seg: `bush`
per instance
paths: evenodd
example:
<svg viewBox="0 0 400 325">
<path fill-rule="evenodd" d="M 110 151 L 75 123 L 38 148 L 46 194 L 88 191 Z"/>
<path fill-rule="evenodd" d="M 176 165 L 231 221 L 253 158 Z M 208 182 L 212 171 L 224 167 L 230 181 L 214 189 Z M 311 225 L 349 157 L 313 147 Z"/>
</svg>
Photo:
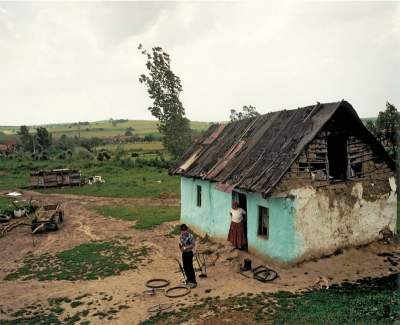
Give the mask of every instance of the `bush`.
<svg viewBox="0 0 400 325">
<path fill-rule="evenodd" d="M 120 161 L 123 156 L 125 155 L 125 151 L 123 147 L 119 145 L 116 149 L 114 159 L 116 161 Z"/>
<path fill-rule="evenodd" d="M 106 150 L 104 150 L 104 149 L 100 151 L 97 155 L 97 160 L 100 161 L 105 161 L 110 159 L 111 157 L 110 153 Z"/>
<path fill-rule="evenodd" d="M 75 147 L 73 151 L 73 157 L 74 159 L 83 160 L 93 160 L 94 158 L 93 154 L 88 150 L 82 147 Z"/>
</svg>

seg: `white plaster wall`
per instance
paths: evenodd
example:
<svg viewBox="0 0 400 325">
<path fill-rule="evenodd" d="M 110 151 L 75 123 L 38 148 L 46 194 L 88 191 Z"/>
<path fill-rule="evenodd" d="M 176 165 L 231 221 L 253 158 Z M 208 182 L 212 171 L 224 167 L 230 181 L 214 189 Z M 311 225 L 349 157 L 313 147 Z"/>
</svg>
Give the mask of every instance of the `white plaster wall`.
<svg viewBox="0 0 400 325">
<path fill-rule="evenodd" d="M 379 238 L 379 232 L 387 226 L 392 232 L 396 232 L 397 206 L 396 187 L 394 179 L 390 179 L 391 192 L 380 197 L 373 201 L 363 199 L 363 187 L 361 183 L 355 183 L 351 190 L 351 200 L 344 200 L 342 196 L 338 196 L 340 199 L 332 199 L 333 195 L 329 196 L 326 191 L 317 191 L 313 188 L 305 187 L 289 191 L 295 198 L 294 207 L 295 211 L 296 255 L 301 259 L 314 256 L 333 253 L 337 248 L 368 243 Z"/>
</svg>

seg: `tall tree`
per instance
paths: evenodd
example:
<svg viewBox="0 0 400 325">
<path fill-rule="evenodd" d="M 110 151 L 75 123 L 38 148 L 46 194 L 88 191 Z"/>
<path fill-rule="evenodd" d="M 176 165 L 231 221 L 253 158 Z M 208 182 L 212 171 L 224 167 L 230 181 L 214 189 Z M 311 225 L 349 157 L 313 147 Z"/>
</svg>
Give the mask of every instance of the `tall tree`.
<svg viewBox="0 0 400 325">
<path fill-rule="evenodd" d="M 171 65 L 170 56 L 160 47 L 153 47 L 150 53 L 144 49 L 140 43 L 138 48 L 142 54 L 146 56 L 146 67 L 148 71 L 148 75 L 144 74 L 140 75 L 139 81 L 147 86 L 147 90 L 150 97 L 153 102 L 152 106 L 148 108 L 152 115 L 159 120 L 158 128 L 162 136 L 162 141 L 166 149 L 176 158 L 180 157 L 191 143 L 191 135 L 190 122 L 185 115 L 185 110 L 179 96 L 183 89 L 180 78 L 171 70 Z"/>
<path fill-rule="evenodd" d="M 242 107 L 242 111 L 236 111 L 235 109 L 231 109 L 230 114 L 230 120 L 232 121 L 236 121 L 241 120 L 247 118 L 258 116 L 261 115 L 257 112 L 256 107 L 255 107 L 251 105 L 245 105 Z"/>
<path fill-rule="evenodd" d="M 36 141 L 38 148 L 38 149 L 40 152 L 45 151 L 50 148 L 52 142 L 52 138 L 51 135 L 46 128 L 42 127 L 38 127 L 36 131 Z"/>
<path fill-rule="evenodd" d="M 19 129 L 18 134 L 20 138 L 22 149 L 22 150 L 27 151 L 33 151 L 33 138 L 31 134 L 29 132 L 29 127 L 25 125 L 21 125 L 23 126 L 20 126 L 20 131 Z"/>
</svg>

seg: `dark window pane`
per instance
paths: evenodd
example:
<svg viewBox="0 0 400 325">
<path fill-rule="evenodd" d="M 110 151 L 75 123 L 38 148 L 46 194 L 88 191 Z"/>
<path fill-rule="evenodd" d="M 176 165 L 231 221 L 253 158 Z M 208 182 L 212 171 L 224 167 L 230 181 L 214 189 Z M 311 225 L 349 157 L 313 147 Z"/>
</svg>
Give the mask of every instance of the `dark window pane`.
<svg viewBox="0 0 400 325">
<path fill-rule="evenodd" d="M 200 207 L 201 207 L 202 199 L 202 193 L 201 189 L 202 190 L 201 186 L 197 186 L 197 206 Z"/>
</svg>

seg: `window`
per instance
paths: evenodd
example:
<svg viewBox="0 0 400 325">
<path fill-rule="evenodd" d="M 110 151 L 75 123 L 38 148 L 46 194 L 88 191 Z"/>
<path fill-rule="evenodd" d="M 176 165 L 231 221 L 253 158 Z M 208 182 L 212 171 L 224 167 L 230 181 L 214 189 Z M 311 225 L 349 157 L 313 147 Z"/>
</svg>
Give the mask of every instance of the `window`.
<svg viewBox="0 0 400 325">
<path fill-rule="evenodd" d="M 201 207 L 202 199 L 202 190 L 201 186 L 198 185 L 197 188 L 197 206 L 200 207 Z"/>
<path fill-rule="evenodd" d="M 347 156 L 347 140 L 345 136 L 338 134 L 331 134 L 328 138 L 328 149 L 329 171 L 329 178 L 335 180 L 343 180 L 347 179 L 347 169 L 348 165 Z"/>
<path fill-rule="evenodd" d="M 358 162 L 351 165 L 351 177 L 361 177 L 363 172 L 363 166 L 362 162 Z"/>
<path fill-rule="evenodd" d="M 264 207 L 259 206 L 258 223 L 258 235 L 268 239 L 269 235 L 269 209 Z"/>
</svg>

